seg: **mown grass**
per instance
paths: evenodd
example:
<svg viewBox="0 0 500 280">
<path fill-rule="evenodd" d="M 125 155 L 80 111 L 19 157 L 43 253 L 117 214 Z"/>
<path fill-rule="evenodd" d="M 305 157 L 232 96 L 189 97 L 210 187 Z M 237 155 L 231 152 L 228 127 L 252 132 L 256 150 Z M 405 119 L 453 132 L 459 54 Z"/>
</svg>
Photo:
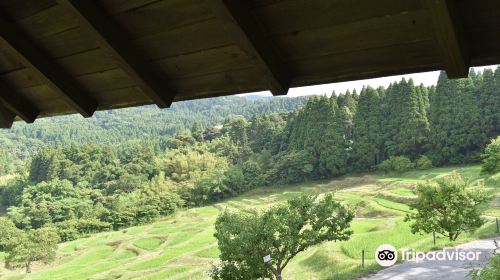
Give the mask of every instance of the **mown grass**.
<svg viewBox="0 0 500 280">
<path fill-rule="evenodd" d="M 137 247 L 146 250 L 151 251 L 156 249 L 160 246 L 163 241 L 162 240 L 157 238 L 147 237 L 148 238 L 143 238 L 136 240 L 133 244 Z"/>
<path fill-rule="evenodd" d="M 236 210 L 264 209 L 301 193 L 318 194 L 335 191 L 335 198 L 356 210 L 357 216 L 351 225 L 354 233 L 350 240 L 343 242 L 327 242 L 309 249 L 296 257 L 285 270 L 285 279 L 352 279 L 374 271 L 380 268 L 374 261 L 374 251 L 380 244 L 390 243 L 398 247 L 409 247 L 421 250 L 429 250 L 435 247 L 431 235 L 412 234 L 408 223 L 403 221 L 404 217 L 410 210 L 406 202 L 414 198 L 412 190 L 416 183 L 441 176 L 454 171 L 461 173 L 472 181 L 481 179 L 478 166 L 461 166 L 457 167 L 437 168 L 426 171 L 413 171 L 398 175 L 390 174 L 358 175 L 330 181 L 314 182 L 289 186 L 279 186 L 256 189 L 242 196 L 217 203 L 216 205 L 184 210 L 153 224 L 112 232 L 106 232 L 70 242 L 60 244 L 57 259 L 52 265 L 36 265 L 32 274 L 28 277 L 21 271 L 3 271 L 8 279 L 92 279 L 96 280 L 113 279 L 208 279 L 206 272 L 219 256 L 213 225 L 218 214 L 225 209 Z M 488 224 L 475 232 L 463 234 L 456 243 L 449 243 L 445 237 L 438 235 L 436 247 L 449 246 L 470 240 L 494 235 L 494 224 L 490 218 Z M 500 216 L 500 197 L 486 212 L 490 216 Z M 361 268 L 361 250 L 365 250 L 365 267 Z"/>
</svg>

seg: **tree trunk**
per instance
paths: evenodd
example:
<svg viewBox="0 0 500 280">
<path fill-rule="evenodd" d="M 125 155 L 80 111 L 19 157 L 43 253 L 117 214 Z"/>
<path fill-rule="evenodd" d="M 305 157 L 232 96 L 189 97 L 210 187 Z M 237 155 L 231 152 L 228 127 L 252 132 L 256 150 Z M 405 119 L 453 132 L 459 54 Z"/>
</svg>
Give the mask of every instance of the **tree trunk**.
<svg viewBox="0 0 500 280">
<path fill-rule="evenodd" d="M 451 241 L 455 241 L 458 237 L 460 234 L 460 232 L 449 232 L 449 240 Z"/>
<path fill-rule="evenodd" d="M 449 232 L 449 236 L 448 236 L 450 241 L 454 241 L 453 238 L 453 233 L 451 232 Z"/>
<path fill-rule="evenodd" d="M 31 273 L 31 262 L 27 262 L 26 265 L 26 273 L 29 274 Z"/>
<path fill-rule="evenodd" d="M 278 269 L 275 274 L 276 278 L 276 280 L 282 280 L 281 269 Z"/>
</svg>

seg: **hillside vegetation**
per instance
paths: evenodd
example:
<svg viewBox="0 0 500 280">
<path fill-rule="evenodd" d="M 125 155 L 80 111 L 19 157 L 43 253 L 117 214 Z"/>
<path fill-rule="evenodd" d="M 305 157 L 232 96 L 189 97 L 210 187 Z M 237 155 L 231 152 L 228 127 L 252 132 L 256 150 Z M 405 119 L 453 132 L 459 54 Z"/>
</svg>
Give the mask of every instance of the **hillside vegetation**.
<svg viewBox="0 0 500 280">
<path fill-rule="evenodd" d="M 263 209 L 302 193 L 318 194 L 328 192 L 335 192 L 335 197 L 355 209 L 356 218 L 352 225 L 354 234 L 349 241 L 336 243 L 325 243 L 298 255 L 292 262 L 286 272 L 285 279 L 349 279 L 379 269 L 373 260 L 375 248 L 382 243 L 390 243 L 397 247 L 405 246 L 421 250 L 428 250 L 434 247 L 431 235 L 411 235 L 408 223 L 403 222 L 404 215 L 410 210 L 407 203 L 414 198 L 412 191 L 416 183 L 448 174 L 452 172 L 457 172 L 470 181 L 472 186 L 485 179 L 479 175 L 480 166 L 436 168 L 426 171 L 412 171 L 397 175 L 370 174 L 348 177 L 329 181 L 313 182 L 295 185 L 257 188 L 236 198 L 223 201 L 212 205 L 180 211 L 174 215 L 149 225 L 134 227 L 118 231 L 100 233 L 73 241 L 60 244 L 56 262 L 50 265 L 38 265 L 28 279 L 193 279 L 209 279 L 206 273 L 212 263 L 217 262 L 218 253 L 213 224 L 218 214 L 225 209 L 245 211 L 252 209 Z M 495 235 L 494 223 L 491 219 L 478 231 L 465 234 L 455 243 L 450 243 L 445 236 L 437 236 L 437 247 L 447 246 L 473 239 Z M 491 185 L 497 197 L 486 214 L 492 216 L 500 216 L 500 186 Z M 25 273 L 4 271 L 5 279 L 24 279 Z M 361 249 L 366 251 L 366 268 L 361 268 Z"/>
</svg>

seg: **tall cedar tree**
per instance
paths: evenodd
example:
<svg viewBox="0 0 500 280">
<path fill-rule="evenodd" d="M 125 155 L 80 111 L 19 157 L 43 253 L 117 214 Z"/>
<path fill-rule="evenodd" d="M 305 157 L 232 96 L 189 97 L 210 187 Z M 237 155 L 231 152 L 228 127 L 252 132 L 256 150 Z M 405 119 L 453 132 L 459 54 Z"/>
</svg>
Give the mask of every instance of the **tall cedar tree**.
<svg viewBox="0 0 500 280">
<path fill-rule="evenodd" d="M 352 141 L 352 137 L 354 122 L 354 117 L 356 113 L 357 105 L 357 98 L 356 100 L 357 95 L 352 94 L 348 91 L 344 94 L 340 94 L 337 99 L 338 106 L 340 110 L 340 115 L 344 132 L 345 137 L 348 142 Z"/>
<path fill-rule="evenodd" d="M 500 133 L 500 67 L 494 72 L 490 69 L 486 69 L 483 73 L 481 81 L 476 84 L 476 88 L 483 127 L 483 131 L 487 134 L 487 138 L 492 138 Z"/>
<path fill-rule="evenodd" d="M 354 118 L 353 138 L 352 159 L 353 169 L 360 171 L 368 170 L 381 162 L 382 144 L 383 139 L 381 133 L 382 125 L 381 125 L 383 117 L 381 109 L 381 100 L 378 91 L 370 87 L 367 87 L 362 90 L 359 97 L 357 112 Z"/>
<path fill-rule="evenodd" d="M 298 113 L 291 133 L 289 150 L 305 150 L 311 153 L 315 157 L 314 172 L 318 177 L 338 176 L 345 173 L 347 168 L 347 154 L 346 143 L 343 132 L 339 109 L 335 99 L 324 97 L 312 97 L 308 102 L 305 108 Z"/>
<path fill-rule="evenodd" d="M 420 155 L 424 153 L 426 148 L 429 131 L 429 124 L 423 108 L 425 104 L 424 92 L 418 88 L 415 87 L 412 78 L 408 82 L 404 79 L 398 83 L 392 85 L 387 89 L 386 114 L 387 120 L 385 124 L 386 138 L 387 157 L 405 155 L 411 159 L 415 159 Z"/>
<path fill-rule="evenodd" d="M 455 80 L 448 79 L 445 73 L 441 72 L 437 85 L 436 90 L 432 95 L 430 99 L 430 113 L 432 152 L 429 154 L 434 162 L 439 165 L 450 163 L 461 163 L 473 160 L 474 154 L 477 153 L 485 142 L 485 136 L 481 129 L 481 121 L 479 108 L 473 95 L 473 83 L 471 78 Z"/>
</svg>

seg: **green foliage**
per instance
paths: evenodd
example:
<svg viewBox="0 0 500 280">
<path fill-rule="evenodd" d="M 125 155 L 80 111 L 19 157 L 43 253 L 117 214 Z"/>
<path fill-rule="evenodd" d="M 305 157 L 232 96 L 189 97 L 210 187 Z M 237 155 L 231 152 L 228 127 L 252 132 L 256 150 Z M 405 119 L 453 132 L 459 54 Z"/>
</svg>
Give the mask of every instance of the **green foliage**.
<svg viewBox="0 0 500 280">
<path fill-rule="evenodd" d="M 500 279 L 500 254 L 497 254 L 491 258 L 487 267 L 486 267 L 481 270 L 477 270 L 473 271 L 470 275 L 472 278 L 472 280 L 496 280 Z"/>
<path fill-rule="evenodd" d="M 402 222 L 402 218 L 408 210 L 405 204 L 399 203 L 389 197 L 385 200 L 379 200 L 379 196 L 389 191 L 406 196 L 413 194 L 407 183 L 419 181 L 423 178 L 440 177 L 455 170 L 474 181 L 479 175 L 480 165 L 469 166 L 439 168 L 423 171 L 413 171 L 400 175 L 372 175 L 368 181 L 358 176 L 335 179 L 335 184 L 327 184 L 323 181 L 295 185 L 265 186 L 244 194 L 235 198 L 230 198 L 208 206 L 180 210 L 175 216 L 165 218 L 148 225 L 142 225 L 118 231 L 113 231 L 96 234 L 60 245 L 56 263 L 48 266 L 33 265 L 33 273 L 28 277 L 22 272 L 5 270 L 2 276 L 11 279 L 20 279 L 29 278 L 43 280 L 70 279 L 127 279 L 139 276 L 151 279 L 168 279 L 173 278 L 194 279 L 209 279 L 206 270 L 213 263 L 219 263 L 219 252 L 214 234 L 214 224 L 217 217 L 225 208 L 246 212 L 252 209 L 267 209 L 271 206 L 303 193 L 314 194 L 335 190 L 337 185 L 351 186 L 337 192 L 334 197 L 346 204 L 362 206 L 357 202 L 364 201 L 366 206 L 359 212 L 365 213 L 374 218 L 368 219 L 354 219 L 350 225 L 354 233 L 347 242 L 326 242 L 310 248 L 293 259 L 284 270 L 284 279 L 323 279 L 334 278 L 340 280 L 347 280 L 362 277 L 380 269 L 371 254 L 365 254 L 365 269 L 361 268 L 361 250 L 372 251 L 389 239 L 397 248 L 412 247 L 419 251 L 434 250 L 432 234 L 420 235 L 411 234 L 409 223 Z M 494 223 L 488 223 L 477 231 L 461 235 L 457 242 L 462 242 L 494 235 Z M 437 235 L 436 247 L 450 246 L 448 239 Z M 136 249 L 136 243 L 155 251 L 149 252 Z M 158 243 L 157 239 L 164 241 L 158 248 L 154 248 Z M 390 188 L 379 188 L 379 184 Z M 0 261 L 4 254 L 0 252 Z"/>
<path fill-rule="evenodd" d="M 16 240 L 17 236 L 20 232 L 20 230 L 16 228 L 15 224 L 10 220 L 6 218 L 2 217 L 0 217 L 0 251 L 6 251 L 6 250 L 14 245 L 13 242 Z"/>
<path fill-rule="evenodd" d="M 276 114 L 264 115 L 260 114 L 255 116 L 250 120 L 250 124 L 248 128 L 248 134 L 250 142 L 250 145 L 254 153 L 260 153 L 264 150 L 276 151 L 279 150 L 281 135 L 285 127 L 287 118 L 287 114 Z"/>
<path fill-rule="evenodd" d="M 111 230 L 111 224 L 107 222 L 101 221 L 95 218 L 90 218 L 86 219 L 77 219 L 67 220 L 53 224 L 59 236 L 61 241 L 65 242 L 74 240 L 87 235 L 94 233 Z"/>
<path fill-rule="evenodd" d="M 281 279 L 282 271 L 297 254 L 304 251 L 308 248 L 326 241 L 339 241 L 348 240 L 352 233 L 349 228 L 353 217 L 353 213 L 333 199 L 333 195 L 328 194 L 319 200 L 314 196 L 305 195 L 291 199 L 285 204 L 277 205 L 262 213 L 233 213 L 226 211 L 217 218 L 215 226 L 216 230 L 215 237 L 217 238 L 222 262 L 219 266 L 212 268 L 211 275 L 213 279 L 256 279 L 264 275 L 273 275 L 277 279 Z M 271 255 L 271 261 L 264 263 L 262 258 L 267 255 Z"/>
<path fill-rule="evenodd" d="M 314 157 L 307 151 L 292 151 L 277 157 L 276 163 L 270 173 L 271 180 L 275 182 L 291 183 L 295 183 L 302 182 L 312 177 L 314 166 Z"/>
<path fill-rule="evenodd" d="M 194 123 L 198 122 L 202 128 L 209 128 L 223 123 L 227 116 L 236 115 L 243 115 L 247 120 L 257 114 L 266 114 L 295 111 L 303 106 L 307 102 L 307 97 L 291 98 L 266 98 L 255 100 L 244 97 L 233 96 L 229 97 L 212 98 L 190 101 L 176 102 L 167 110 L 162 110 L 154 106 L 149 106 L 96 112 L 92 118 L 84 119 L 76 115 L 55 117 L 46 119 L 41 119 L 34 124 L 14 123 L 13 129 L 0 131 L 0 146 L 14 159 L 21 159 L 21 161 L 8 162 L 17 168 L 22 166 L 22 161 L 41 150 L 46 146 L 55 147 L 62 146 L 72 143 L 80 145 L 89 143 L 119 145 L 134 142 L 157 144 L 166 138 L 191 129 Z"/>
<path fill-rule="evenodd" d="M 433 163 L 432 162 L 427 156 L 424 155 L 420 157 L 415 163 L 416 168 L 420 170 L 425 170 L 429 169 L 433 167 Z"/>
<path fill-rule="evenodd" d="M 439 78 L 436 90 L 431 96 L 430 101 L 430 110 L 429 117 L 431 124 L 431 141 L 432 147 L 430 155 L 433 162 L 439 165 L 450 163 L 455 164 L 476 161 L 478 160 L 477 154 L 485 143 L 485 136 L 482 132 L 481 123 L 481 117 L 478 103 L 474 96 L 474 85 L 471 78 L 465 79 L 453 80 L 447 79 L 446 75 L 443 71 Z"/>
<path fill-rule="evenodd" d="M 430 233 L 436 232 L 448 237 L 450 241 L 456 240 L 459 235 L 466 231 L 471 231 L 476 229 L 483 225 L 484 221 L 481 217 L 481 209 L 485 205 L 493 198 L 481 188 L 468 189 L 466 183 L 459 174 L 455 173 L 450 175 L 420 184 L 416 187 L 417 200 L 410 206 L 417 211 L 407 215 L 406 221 L 412 221 L 411 228 L 413 233 L 422 232 Z"/>
<path fill-rule="evenodd" d="M 167 152 L 161 159 L 159 164 L 160 168 L 172 182 L 172 186 L 189 205 L 200 205 L 212 201 L 219 200 L 229 193 L 224 183 L 224 175 L 230 167 L 227 158 L 218 155 L 206 150 L 205 146 L 198 149 L 191 149 L 175 150 Z"/>
<path fill-rule="evenodd" d="M 486 134 L 487 138 L 492 138 L 500 134 L 500 96 L 499 92 L 500 86 L 500 70 L 498 67 L 494 73 L 491 69 L 485 69 L 481 76 L 479 74 L 475 83 L 476 89 L 476 94 L 479 105 L 482 124 L 482 131 Z"/>
<path fill-rule="evenodd" d="M 413 160 L 425 152 L 429 131 L 429 125 L 425 109 L 424 92 L 414 85 L 412 79 L 407 82 L 404 78 L 401 82 L 393 84 L 386 89 L 386 99 L 384 103 L 385 114 L 384 131 L 386 132 L 385 137 L 385 148 L 388 156 L 399 156 L 404 155 Z"/>
<path fill-rule="evenodd" d="M 5 260 L 7 266 L 11 268 L 20 267 L 24 267 L 27 273 L 31 273 L 31 266 L 33 262 L 41 261 L 45 263 L 51 263 L 55 258 L 59 237 L 55 229 L 48 227 L 37 229 L 26 232 L 18 231 L 15 235 L 14 240 L 10 242 L 9 246 L 6 249 L 7 255 Z"/>
<path fill-rule="evenodd" d="M 68 180 L 63 180 L 55 179 L 48 182 L 42 182 L 35 185 L 31 185 L 25 186 L 19 199 L 20 203 L 16 206 L 12 206 L 8 208 L 8 215 L 18 227 L 27 229 L 34 228 L 40 228 L 48 224 L 59 222 L 75 218 L 81 218 L 89 216 L 92 212 L 93 203 L 90 199 L 90 193 L 88 190 L 76 187 Z"/>
<path fill-rule="evenodd" d="M 469 274 L 472 278 L 472 280 L 496 280 L 500 279 L 500 246 L 499 242 L 495 240 L 494 242 L 497 249 L 493 252 L 493 256 L 491 257 L 487 266 L 481 269 L 476 269 L 472 270 Z"/>
<path fill-rule="evenodd" d="M 347 141 L 350 143 L 353 137 L 354 121 L 354 117 L 357 113 L 358 101 L 359 97 L 356 93 L 352 94 L 348 91 L 344 94 L 340 94 L 337 98 L 337 103 L 340 110 L 340 115 L 341 121 L 343 128 L 343 132 Z"/>
<path fill-rule="evenodd" d="M 347 144 L 343 134 L 343 130 L 338 106 L 334 98 L 322 97 L 311 97 L 305 108 L 299 111 L 298 115 L 294 121 L 289 141 L 289 150 L 296 151 L 307 150 L 314 158 L 313 173 L 317 178 L 343 175 L 347 169 Z"/>
<path fill-rule="evenodd" d="M 151 222 L 161 215 L 169 215 L 184 203 L 173 189 L 172 183 L 164 179 L 164 175 L 158 169 L 155 155 L 151 149 L 142 145 L 132 144 L 117 148 L 100 145 L 71 146 L 58 149 L 46 149 L 35 156 L 31 164 L 29 180 L 21 179 L 10 183 L 3 191 L 4 204 L 8 206 L 8 217 L 21 229 L 36 229 L 53 223 L 63 241 L 71 240 L 91 233 Z"/>
<path fill-rule="evenodd" d="M 353 145 L 351 155 L 353 168 L 358 171 L 370 170 L 380 162 L 383 155 L 383 138 L 381 133 L 382 125 L 384 117 L 381 106 L 381 99 L 378 92 L 370 87 L 363 88 L 359 97 L 357 112 L 354 118 L 353 139 Z"/>
<path fill-rule="evenodd" d="M 483 158 L 482 172 L 485 173 L 489 174 L 493 174 L 499 172 L 500 172 L 500 136 L 495 139 L 492 139 L 490 144 L 487 145 L 484 152 L 482 156 Z"/>
<path fill-rule="evenodd" d="M 392 172 L 401 173 L 408 171 L 414 168 L 416 166 L 407 157 L 401 156 L 394 156 L 396 157 L 391 157 L 380 164 L 378 165 L 378 169 L 386 173 Z"/>
</svg>

